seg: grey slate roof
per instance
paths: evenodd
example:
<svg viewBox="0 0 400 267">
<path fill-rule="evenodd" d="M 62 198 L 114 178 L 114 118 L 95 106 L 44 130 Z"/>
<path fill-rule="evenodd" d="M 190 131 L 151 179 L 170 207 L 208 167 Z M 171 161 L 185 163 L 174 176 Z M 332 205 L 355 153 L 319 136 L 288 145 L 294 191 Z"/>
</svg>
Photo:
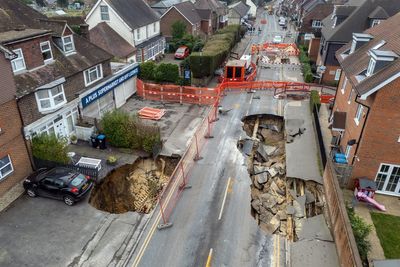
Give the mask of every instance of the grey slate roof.
<svg viewBox="0 0 400 267">
<path fill-rule="evenodd" d="M 389 16 L 387 12 L 380 6 L 379 6 L 377 7 L 376 7 L 374 11 L 372 11 L 370 15 L 368 17 L 372 19 L 387 19 Z"/>
<path fill-rule="evenodd" d="M 153 23 L 160 20 L 159 14 L 155 11 L 143 0 L 106 0 L 124 21 L 126 23 L 133 29 L 139 28 L 146 25 Z"/>
<path fill-rule="evenodd" d="M 38 19 L 47 19 L 47 17 L 35 10 L 24 4 L 19 1 L 13 0 L 0 0 L 0 32 L 14 30 L 18 26 L 25 25 L 29 28 L 34 29 L 41 29 Z"/>
<path fill-rule="evenodd" d="M 220 2 L 216 0 L 196 0 L 195 5 L 197 9 L 204 10 L 210 10 L 217 13 L 219 15 L 224 15 L 226 6 L 225 6 Z"/>
<path fill-rule="evenodd" d="M 329 16 L 323 20 L 323 27 L 321 31 L 325 39 L 325 40 L 335 42 L 347 42 L 351 40 L 353 32 L 362 32 L 370 27 L 370 18 L 368 17 L 379 5 L 390 17 L 400 11 L 400 1 L 386 0 L 354 0 L 348 2 L 343 6 L 337 7 L 336 14 L 340 14 L 346 17 L 340 24 L 333 28 L 332 28 L 334 20 Z"/>
<path fill-rule="evenodd" d="M 200 22 L 201 20 L 201 18 L 195 7 L 195 5 L 190 1 L 186 1 L 174 5 L 174 6 L 179 12 L 183 14 L 184 17 L 188 19 L 190 23 L 195 24 Z"/>
<path fill-rule="evenodd" d="M 238 2 L 230 5 L 229 4 L 228 8 L 231 9 L 235 10 L 240 16 L 240 17 L 244 17 L 248 12 L 250 8 L 251 7 L 247 5 L 241 1 Z"/>
</svg>

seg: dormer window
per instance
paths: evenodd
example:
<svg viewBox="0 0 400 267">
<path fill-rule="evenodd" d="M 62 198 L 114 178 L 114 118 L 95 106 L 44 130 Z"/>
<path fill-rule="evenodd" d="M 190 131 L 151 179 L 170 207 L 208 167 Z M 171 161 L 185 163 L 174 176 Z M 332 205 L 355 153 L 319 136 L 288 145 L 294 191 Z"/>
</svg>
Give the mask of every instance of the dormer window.
<svg viewBox="0 0 400 267">
<path fill-rule="evenodd" d="M 363 33 L 353 33 L 353 39 L 350 51 L 350 55 L 351 54 L 359 48 L 370 41 L 373 37 L 372 35 Z"/>
<path fill-rule="evenodd" d="M 371 27 L 373 27 L 380 24 L 382 20 L 378 19 L 373 19 L 371 25 Z"/>
<path fill-rule="evenodd" d="M 350 52 L 350 54 L 354 52 L 355 50 L 357 41 L 355 40 L 353 40 L 352 43 L 350 50 L 349 54 Z"/>
<path fill-rule="evenodd" d="M 376 63 L 376 60 L 372 58 L 371 58 L 367 69 L 366 76 L 371 76 L 373 74 Z"/>
<path fill-rule="evenodd" d="M 371 57 L 366 74 L 367 77 L 372 75 L 382 69 L 397 58 L 398 56 L 394 52 L 390 51 L 385 51 L 381 50 L 371 49 L 369 53 Z"/>
<path fill-rule="evenodd" d="M 75 49 L 73 41 L 73 36 L 71 35 L 63 37 L 62 36 L 62 40 L 63 50 L 66 54 L 69 53 L 73 52 Z"/>
<path fill-rule="evenodd" d="M 51 111 L 60 107 L 66 103 L 67 102 L 65 97 L 63 85 L 61 84 L 60 84 L 50 89 L 46 89 L 38 90 L 35 95 L 36 95 L 37 105 L 38 103 L 38 108 L 40 112 L 44 112 Z"/>
<path fill-rule="evenodd" d="M 22 49 L 15 49 L 17 50 L 13 50 L 13 51 L 17 57 L 12 60 L 11 62 L 12 68 L 14 73 L 20 71 L 25 70 L 26 68 L 26 67 L 23 55 Z"/>
<path fill-rule="evenodd" d="M 45 64 L 52 61 L 53 59 L 50 43 L 51 42 L 48 41 L 40 43 L 40 47 L 42 54 L 43 59 Z"/>
</svg>

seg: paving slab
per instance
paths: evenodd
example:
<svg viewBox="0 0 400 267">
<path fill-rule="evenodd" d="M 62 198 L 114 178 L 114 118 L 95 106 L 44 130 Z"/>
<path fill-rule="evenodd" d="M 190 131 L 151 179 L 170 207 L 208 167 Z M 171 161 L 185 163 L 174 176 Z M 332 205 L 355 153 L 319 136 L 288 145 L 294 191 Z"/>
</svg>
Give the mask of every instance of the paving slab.
<svg viewBox="0 0 400 267">
<path fill-rule="evenodd" d="M 306 266 L 313 267 L 321 267 L 319 266 L 328 267 L 336 267 L 340 266 L 337 255 L 336 251 L 336 247 L 334 242 L 330 242 L 317 240 L 303 240 L 295 242 L 290 244 L 290 266 L 295 267 L 302 267 Z"/>
</svg>

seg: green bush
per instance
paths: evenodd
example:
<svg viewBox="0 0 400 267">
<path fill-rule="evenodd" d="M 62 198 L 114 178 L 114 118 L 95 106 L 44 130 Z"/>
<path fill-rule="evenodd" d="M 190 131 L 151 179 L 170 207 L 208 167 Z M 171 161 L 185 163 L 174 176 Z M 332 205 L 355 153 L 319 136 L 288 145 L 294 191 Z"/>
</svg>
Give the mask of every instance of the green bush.
<svg viewBox="0 0 400 267">
<path fill-rule="evenodd" d="M 168 63 L 160 63 L 156 68 L 154 72 L 154 80 L 158 82 L 170 82 L 174 83 L 178 80 L 179 76 L 179 68 L 176 64 Z"/>
<path fill-rule="evenodd" d="M 102 118 L 100 123 L 102 130 L 107 137 L 111 145 L 122 148 L 141 149 L 147 152 L 151 153 L 155 145 L 161 143 L 161 137 L 159 128 L 157 126 L 147 125 L 141 122 L 136 116 L 132 116 L 124 111 L 118 110 L 114 110 L 105 113 Z"/>
<path fill-rule="evenodd" d="M 368 239 L 368 235 L 369 235 L 372 229 L 372 226 L 364 222 L 362 218 L 355 214 L 354 210 L 351 208 L 347 207 L 347 211 L 357 246 L 361 259 L 365 262 L 367 262 L 367 255 L 371 248 L 371 245 Z"/>
<path fill-rule="evenodd" d="M 171 32 L 173 39 L 180 39 L 185 35 L 186 31 L 186 24 L 184 22 L 180 21 L 175 21 L 171 26 Z"/>
<path fill-rule="evenodd" d="M 315 90 L 311 90 L 310 95 L 310 107 L 312 112 L 314 106 L 316 106 L 318 111 L 320 109 L 320 105 L 321 105 L 319 92 Z"/>
<path fill-rule="evenodd" d="M 33 157 L 44 160 L 52 161 L 64 164 L 66 164 L 70 161 L 67 155 L 68 149 L 68 143 L 66 138 L 59 138 L 54 134 L 42 133 L 32 138 L 32 151 Z"/>
<path fill-rule="evenodd" d="M 152 61 L 148 61 L 140 64 L 139 78 L 143 80 L 154 80 L 154 73 L 156 66 L 156 64 Z"/>
</svg>

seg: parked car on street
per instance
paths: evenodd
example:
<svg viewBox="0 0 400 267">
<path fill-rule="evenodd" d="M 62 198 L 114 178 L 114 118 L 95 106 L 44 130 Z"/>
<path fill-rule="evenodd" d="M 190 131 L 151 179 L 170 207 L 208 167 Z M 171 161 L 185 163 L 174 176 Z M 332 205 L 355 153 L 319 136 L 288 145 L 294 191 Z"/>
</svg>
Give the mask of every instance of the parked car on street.
<svg viewBox="0 0 400 267">
<path fill-rule="evenodd" d="M 190 52 L 189 54 L 189 48 L 186 46 L 181 46 L 176 50 L 175 55 L 175 59 L 184 59 L 188 56 L 189 56 Z"/>
<path fill-rule="evenodd" d="M 276 35 L 275 37 L 274 35 L 273 42 L 273 43 L 278 44 L 282 43 L 283 41 L 283 40 L 282 36 L 278 35 Z"/>
<path fill-rule="evenodd" d="M 23 183 L 24 188 L 29 197 L 33 197 L 40 196 L 63 200 L 65 204 L 71 206 L 76 202 L 85 197 L 93 186 L 93 183 L 90 177 L 64 167 L 55 167 L 50 169 L 44 168 L 38 170 L 25 179 Z"/>
</svg>

